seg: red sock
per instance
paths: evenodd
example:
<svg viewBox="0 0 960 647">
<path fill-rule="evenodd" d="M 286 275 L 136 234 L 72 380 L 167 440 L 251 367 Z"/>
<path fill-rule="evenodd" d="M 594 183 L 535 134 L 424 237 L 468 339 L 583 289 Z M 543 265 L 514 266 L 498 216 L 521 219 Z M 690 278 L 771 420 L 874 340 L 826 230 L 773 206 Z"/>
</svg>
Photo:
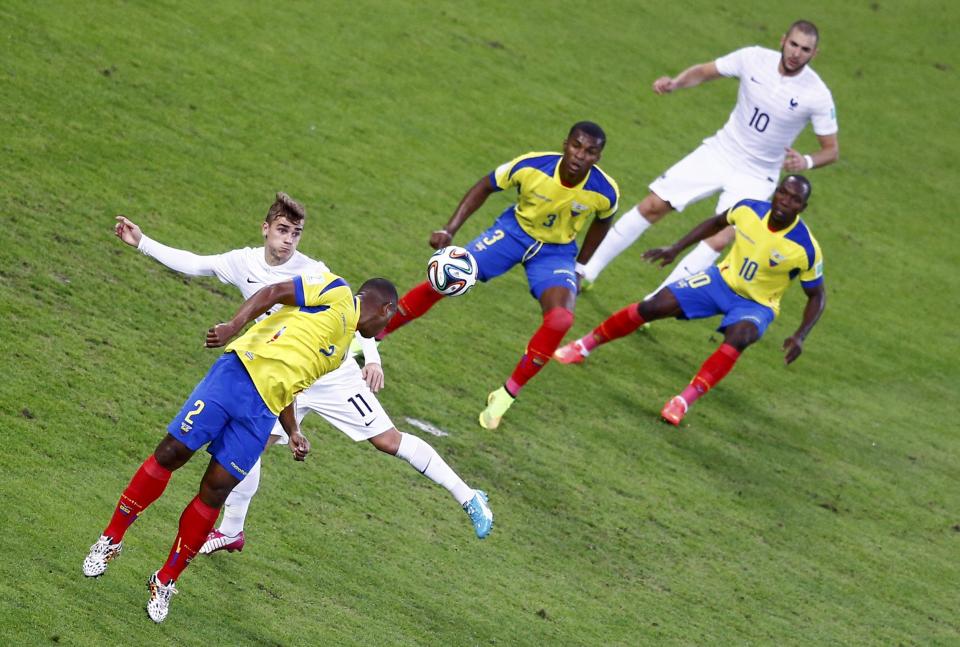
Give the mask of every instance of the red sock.
<svg viewBox="0 0 960 647">
<path fill-rule="evenodd" d="M 382 332 L 375 337 L 380 340 L 395 330 L 426 313 L 433 305 L 443 298 L 443 295 L 435 291 L 428 282 L 424 282 L 415 286 L 399 300 L 397 312 Z"/>
<path fill-rule="evenodd" d="M 623 308 L 609 317 L 593 330 L 591 334 L 587 335 L 580 340 L 588 352 L 597 346 L 630 334 L 643 325 L 645 321 L 639 312 L 639 303 L 634 303 Z"/>
<path fill-rule="evenodd" d="M 122 494 L 118 504 L 108 525 L 103 534 L 112 538 L 114 543 L 121 541 L 128 527 L 138 518 L 139 514 L 157 499 L 164 491 L 170 479 L 172 472 L 161 466 L 157 461 L 155 455 L 151 455 L 139 468 Z"/>
<path fill-rule="evenodd" d="M 534 334 L 530 340 L 525 354 L 515 368 L 505 385 L 508 392 L 515 396 L 524 385 L 544 367 L 560 344 L 564 336 L 573 324 L 574 316 L 573 312 L 563 307 L 555 307 L 543 315 L 543 323 Z"/>
<path fill-rule="evenodd" d="M 158 578 L 162 584 L 167 584 L 176 580 L 182 572 L 189 564 L 202 546 L 213 527 L 221 509 L 209 506 L 201 501 L 197 495 L 184 510 L 180 518 L 178 533 L 166 562 L 159 572 Z"/>
<path fill-rule="evenodd" d="M 732 346 L 724 343 L 705 361 L 690 383 L 681 394 L 687 404 L 691 404 L 722 380 L 732 369 L 741 353 Z"/>
</svg>

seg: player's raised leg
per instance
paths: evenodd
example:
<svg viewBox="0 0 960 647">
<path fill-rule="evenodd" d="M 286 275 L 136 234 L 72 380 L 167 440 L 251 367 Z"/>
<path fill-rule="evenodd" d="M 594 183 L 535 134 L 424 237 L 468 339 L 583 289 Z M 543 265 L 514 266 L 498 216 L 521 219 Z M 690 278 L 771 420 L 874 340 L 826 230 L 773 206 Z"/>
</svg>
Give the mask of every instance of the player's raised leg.
<svg viewBox="0 0 960 647">
<path fill-rule="evenodd" d="M 621 309 L 606 319 L 589 333 L 557 350 L 554 356 L 558 361 L 565 364 L 580 363 L 597 347 L 633 333 L 641 326 L 648 322 L 669 317 L 675 317 L 682 313 L 679 303 L 670 289 L 664 289 L 657 293 L 654 297 L 638 303 L 631 304 Z"/>
<path fill-rule="evenodd" d="M 443 295 L 434 290 L 426 280 L 410 289 L 398 302 L 397 312 L 382 332 L 376 336 L 377 341 L 381 340 L 394 331 L 423 315 L 438 302 L 442 299 Z"/>
<path fill-rule="evenodd" d="M 651 192 L 639 203 L 625 213 L 614 224 L 588 262 L 581 267 L 583 289 L 588 289 L 607 265 L 632 244 L 652 225 L 660 220 L 672 210 L 670 204 L 662 199 L 655 193 Z"/>
<path fill-rule="evenodd" d="M 139 468 L 121 495 L 110 521 L 99 539 L 91 548 L 83 563 L 82 572 L 89 577 L 99 576 L 104 573 L 110 561 L 119 555 L 122 549 L 122 540 L 127 530 L 143 511 L 162 495 L 170 479 L 172 472 L 184 464 L 194 452 L 168 434 L 158 445 L 155 451 Z"/>
<path fill-rule="evenodd" d="M 483 539 L 491 532 L 493 523 L 493 514 L 486 502 L 487 498 L 485 494 L 468 486 L 429 443 L 412 434 L 401 432 L 393 427 L 369 439 L 377 449 L 407 461 L 411 466 L 430 480 L 446 489 L 467 513 L 471 520 L 477 537 Z"/>
</svg>

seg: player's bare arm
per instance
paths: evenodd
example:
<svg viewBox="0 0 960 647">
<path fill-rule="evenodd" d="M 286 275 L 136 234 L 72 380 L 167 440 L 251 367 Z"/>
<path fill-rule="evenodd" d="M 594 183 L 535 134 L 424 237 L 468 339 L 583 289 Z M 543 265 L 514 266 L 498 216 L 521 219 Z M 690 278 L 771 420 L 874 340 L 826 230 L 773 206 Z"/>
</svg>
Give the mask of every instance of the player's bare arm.
<svg viewBox="0 0 960 647">
<path fill-rule="evenodd" d="M 722 76 L 717 69 L 715 61 L 695 65 L 688 68 L 675 77 L 665 76 L 656 79 L 653 84 L 653 91 L 660 95 L 667 94 L 675 90 L 694 87 L 708 81 L 716 79 Z"/>
<path fill-rule="evenodd" d="M 826 294 L 823 282 L 812 288 L 803 287 L 808 300 L 803 313 L 801 324 L 795 333 L 785 340 L 782 347 L 785 352 L 785 364 L 789 365 L 801 355 L 803 342 L 821 316 L 826 304 Z"/>
<path fill-rule="evenodd" d="M 600 219 L 595 217 L 588 230 L 581 247 L 577 259 L 577 264 L 584 264 L 589 262 L 595 251 L 607 234 L 613 222 L 613 218 Z"/>
<path fill-rule="evenodd" d="M 278 418 L 282 427 L 289 437 L 289 445 L 295 460 L 300 461 L 304 461 L 310 450 L 310 445 L 309 441 L 302 433 L 296 419 L 295 413 L 296 399 L 280 412 Z"/>
<path fill-rule="evenodd" d="M 790 147 L 785 148 L 786 154 L 783 169 L 789 172 L 797 172 L 828 165 L 836 162 L 839 158 L 839 147 L 837 134 L 817 136 L 820 147 L 819 150 L 805 155 Z"/>
<path fill-rule="evenodd" d="M 139 227 L 123 215 L 116 215 L 117 224 L 115 226 L 115 235 L 125 243 L 133 247 L 138 247 L 142 237 L 142 233 Z"/>
<path fill-rule="evenodd" d="M 707 219 L 702 222 L 671 246 L 651 249 L 643 254 L 644 260 L 656 264 L 661 267 L 665 267 L 674 261 L 679 254 L 690 246 L 712 236 L 724 229 L 728 225 L 725 212 Z"/>
<path fill-rule="evenodd" d="M 491 184 L 488 176 L 484 176 L 468 190 L 458 205 L 453 215 L 443 229 L 432 232 L 429 243 L 432 248 L 439 249 L 450 244 L 455 234 L 463 224 L 486 200 L 495 190 Z"/>
<path fill-rule="evenodd" d="M 230 321 L 218 324 L 207 331 L 205 347 L 213 348 L 223 346 L 249 323 L 259 316 L 263 314 L 275 304 L 296 305 L 296 294 L 293 280 L 283 282 L 264 287 L 244 302 Z"/>
</svg>

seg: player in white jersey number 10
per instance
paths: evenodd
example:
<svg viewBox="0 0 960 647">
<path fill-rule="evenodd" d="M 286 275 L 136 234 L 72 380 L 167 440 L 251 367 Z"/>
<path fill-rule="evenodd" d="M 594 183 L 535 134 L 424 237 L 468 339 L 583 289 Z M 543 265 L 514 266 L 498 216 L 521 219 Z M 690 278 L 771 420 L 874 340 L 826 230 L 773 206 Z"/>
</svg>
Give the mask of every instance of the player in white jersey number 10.
<svg viewBox="0 0 960 647">
<path fill-rule="evenodd" d="M 830 90 L 808 64 L 818 52 L 819 32 L 811 22 L 801 20 L 793 23 L 781 39 L 779 52 L 761 47 L 746 47 L 712 61 L 692 66 L 675 77 L 662 76 L 653 83 L 653 91 L 660 96 L 722 77 L 735 77 L 740 80 L 737 103 L 723 128 L 650 184 L 650 193 L 617 221 L 589 261 L 578 268 L 585 290 L 593 283 L 604 268 L 651 226 L 673 210 L 682 211 L 688 205 L 719 192 L 716 214 L 722 214 L 742 199 L 768 200 L 776 188 L 780 171 L 797 172 L 834 163 L 839 157 L 836 114 Z M 665 286 L 704 270 L 715 262 L 721 251 L 733 240 L 733 228 L 729 227 L 696 246 L 650 296 Z M 821 148 L 807 155 L 792 149 L 793 142 L 809 121 Z"/>
<path fill-rule="evenodd" d="M 478 537 L 484 538 L 492 528 L 493 516 L 486 502 L 486 494 L 470 487 L 454 472 L 432 446 L 416 436 L 397 430 L 374 394 L 385 384 L 375 341 L 357 334 L 366 363 L 362 371 L 354 359 L 348 359 L 337 369 L 325 375 L 296 397 L 296 418 L 298 423 L 312 410 L 355 441 L 367 440 L 380 451 L 403 459 L 428 478 L 447 489 L 468 514 Z M 221 254 L 204 256 L 166 246 L 145 236 L 136 224 L 123 216 L 118 216 L 115 232 L 120 239 L 173 270 L 193 276 L 213 276 L 238 288 L 246 300 L 264 287 L 305 274 L 327 272 L 327 266 L 297 251 L 306 218 L 303 208 L 286 194 L 279 193 L 261 226 L 264 247 L 237 249 Z M 250 502 L 259 485 L 261 464 L 259 460 L 226 499 L 221 526 L 212 532 L 199 552 L 207 554 L 221 550 L 242 550 L 245 543 L 244 524 Z M 295 459 L 303 460 L 310 445 L 303 436 L 290 440 Z M 287 443 L 287 436 L 279 423 L 273 429 L 268 445 Z"/>
</svg>

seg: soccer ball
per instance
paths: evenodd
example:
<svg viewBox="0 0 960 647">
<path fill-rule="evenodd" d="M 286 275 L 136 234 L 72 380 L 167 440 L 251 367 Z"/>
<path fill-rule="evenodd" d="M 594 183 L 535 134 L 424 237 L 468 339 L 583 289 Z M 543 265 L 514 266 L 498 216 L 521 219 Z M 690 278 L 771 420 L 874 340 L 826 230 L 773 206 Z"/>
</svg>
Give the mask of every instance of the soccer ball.
<svg viewBox="0 0 960 647">
<path fill-rule="evenodd" d="M 427 267 L 427 279 L 434 290 L 446 296 L 457 296 L 465 294 L 476 284 L 478 273 L 477 263 L 468 250 L 458 246 L 448 246 L 438 250 L 430 257 Z"/>
</svg>

